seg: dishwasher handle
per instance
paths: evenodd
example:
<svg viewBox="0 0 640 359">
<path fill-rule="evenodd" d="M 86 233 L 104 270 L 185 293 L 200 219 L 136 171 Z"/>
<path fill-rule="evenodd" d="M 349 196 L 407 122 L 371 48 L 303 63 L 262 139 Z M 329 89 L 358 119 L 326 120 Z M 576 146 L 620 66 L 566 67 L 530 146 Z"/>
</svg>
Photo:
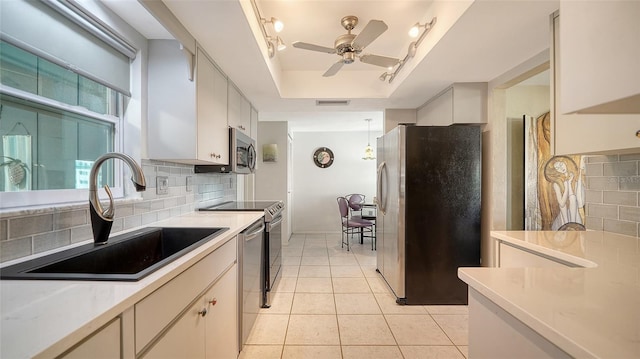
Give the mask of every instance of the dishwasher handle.
<svg viewBox="0 0 640 359">
<path fill-rule="evenodd" d="M 254 228 L 248 228 L 246 233 L 242 232 L 245 241 L 249 241 L 257 237 L 257 236 L 261 236 L 265 229 L 265 225 L 263 221 L 260 221 L 259 226 L 259 228 L 255 230 L 251 230 L 251 232 L 248 232 L 249 230 Z M 255 227 L 257 226 L 252 226 Z"/>
</svg>

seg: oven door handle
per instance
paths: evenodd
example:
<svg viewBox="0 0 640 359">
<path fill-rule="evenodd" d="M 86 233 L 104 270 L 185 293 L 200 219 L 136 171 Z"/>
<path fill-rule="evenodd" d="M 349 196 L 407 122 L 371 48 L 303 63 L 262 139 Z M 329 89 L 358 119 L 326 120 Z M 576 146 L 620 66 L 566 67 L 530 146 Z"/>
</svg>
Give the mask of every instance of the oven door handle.
<svg viewBox="0 0 640 359">
<path fill-rule="evenodd" d="M 281 214 L 278 216 L 272 221 L 268 223 L 268 231 L 269 231 L 274 227 L 278 225 L 282 222 L 283 218 L 283 217 Z"/>
<path fill-rule="evenodd" d="M 245 241 L 249 241 L 258 236 L 258 235 L 262 235 L 265 229 L 265 227 L 264 223 L 262 223 L 259 229 L 256 230 L 250 233 L 248 233 L 244 235 L 245 239 Z"/>
</svg>

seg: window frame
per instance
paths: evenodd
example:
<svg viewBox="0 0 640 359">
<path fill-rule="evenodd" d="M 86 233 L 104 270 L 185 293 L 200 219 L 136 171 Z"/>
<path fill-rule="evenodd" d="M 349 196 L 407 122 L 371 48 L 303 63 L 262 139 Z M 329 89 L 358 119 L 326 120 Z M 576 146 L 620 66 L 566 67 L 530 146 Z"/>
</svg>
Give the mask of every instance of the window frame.
<svg viewBox="0 0 640 359">
<path fill-rule="evenodd" d="M 124 140 L 123 126 L 124 122 L 123 95 L 117 92 L 116 107 L 118 116 L 102 114 L 90 111 L 83 107 L 71 105 L 0 84 L 0 94 L 10 96 L 55 110 L 69 112 L 78 115 L 113 124 L 114 128 L 114 138 L 113 148 L 115 152 L 122 152 Z M 38 190 L 7 192 L 0 192 L 0 212 L 11 211 L 25 208 L 58 205 L 88 201 L 89 197 L 88 189 L 60 189 L 58 190 Z M 113 164 L 114 174 L 114 187 L 110 187 L 114 198 L 119 199 L 125 197 L 124 184 L 124 163 L 117 161 Z M 100 188 L 98 197 L 107 198 L 105 190 Z"/>
</svg>

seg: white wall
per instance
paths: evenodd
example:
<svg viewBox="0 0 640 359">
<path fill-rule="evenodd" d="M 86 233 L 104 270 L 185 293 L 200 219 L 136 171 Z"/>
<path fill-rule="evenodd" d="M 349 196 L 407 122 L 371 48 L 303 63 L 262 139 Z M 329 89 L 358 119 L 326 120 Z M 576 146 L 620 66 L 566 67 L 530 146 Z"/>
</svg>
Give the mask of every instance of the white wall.
<svg viewBox="0 0 640 359">
<path fill-rule="evenodd" d="M 287 152 L 288 122 L 259 122 L 258 127 L 259 136 L 257 146 L 257 168 L 255 172 L 255 200 L 280 200 L 284 202 L 288 214 L 291 205 L 287 200 L 287 166 L 288 156 Z M 262 146 L 265 144 L 276 144 L 278 149 L 278 157 L 277 162 L 263 162 Z M 287 230 L 291 215 L 286 215 L 282 223 L 283 237 L 283 242 L 287 242 L 290 236 Z"/>
<path fill-rule="evenodd" d="M 367 203 L 372 203 L 375 194 L 376 178 L 376 160 L 362 160 L 367 142 L 367 131 L 362 132 L 297 132 L 293 134 L 293 233 L 340 232 L 340 218 L 336 198 L 342 196 L 353 193 L 365 194 Z M 313 153 L 319 147 L 327 147 L 333 151 L 335 159 L 332 165 L 327 168 L 318 168 L 313 161 Z M 376 138 L 383 134 L 380 132 L 371 131 L 371 146 L 376 147 Z"/>
</svg>

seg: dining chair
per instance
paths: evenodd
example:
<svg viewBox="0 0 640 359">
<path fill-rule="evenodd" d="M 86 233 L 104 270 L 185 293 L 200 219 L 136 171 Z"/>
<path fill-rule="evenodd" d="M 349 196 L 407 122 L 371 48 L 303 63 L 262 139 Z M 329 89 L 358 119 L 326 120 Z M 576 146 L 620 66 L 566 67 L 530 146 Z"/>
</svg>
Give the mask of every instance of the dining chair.
<svg viewBox="0 0 640 359">
<path fill-rule="evenodd" d="M 349 237 L 354 234 L 357 229 L 362 241 L 365 231 L 369 232 L 369 237 L 373 238 L 373 222 L 362 219 L 354 219 L 350 218 L 350 213 L 348 200 L 344 197 L 337 197 L 337 201 L 341 220 L 341 245 L 342 249 L 346 243 L 348 252 L 350 249 Z"/>
<path fill-rule="evenodd" d="M 352 219 L 361 219 L 362 211 L 363 206 L 365 202 L 365 195 L 359 194 L 350 194 L 344 197 L 348 200 L 348 202 L 349 208 L 351 212 L 351 215 Z M 354 212 L 359 212 L 359 215 L 354 214 Z"/>
</svg>

